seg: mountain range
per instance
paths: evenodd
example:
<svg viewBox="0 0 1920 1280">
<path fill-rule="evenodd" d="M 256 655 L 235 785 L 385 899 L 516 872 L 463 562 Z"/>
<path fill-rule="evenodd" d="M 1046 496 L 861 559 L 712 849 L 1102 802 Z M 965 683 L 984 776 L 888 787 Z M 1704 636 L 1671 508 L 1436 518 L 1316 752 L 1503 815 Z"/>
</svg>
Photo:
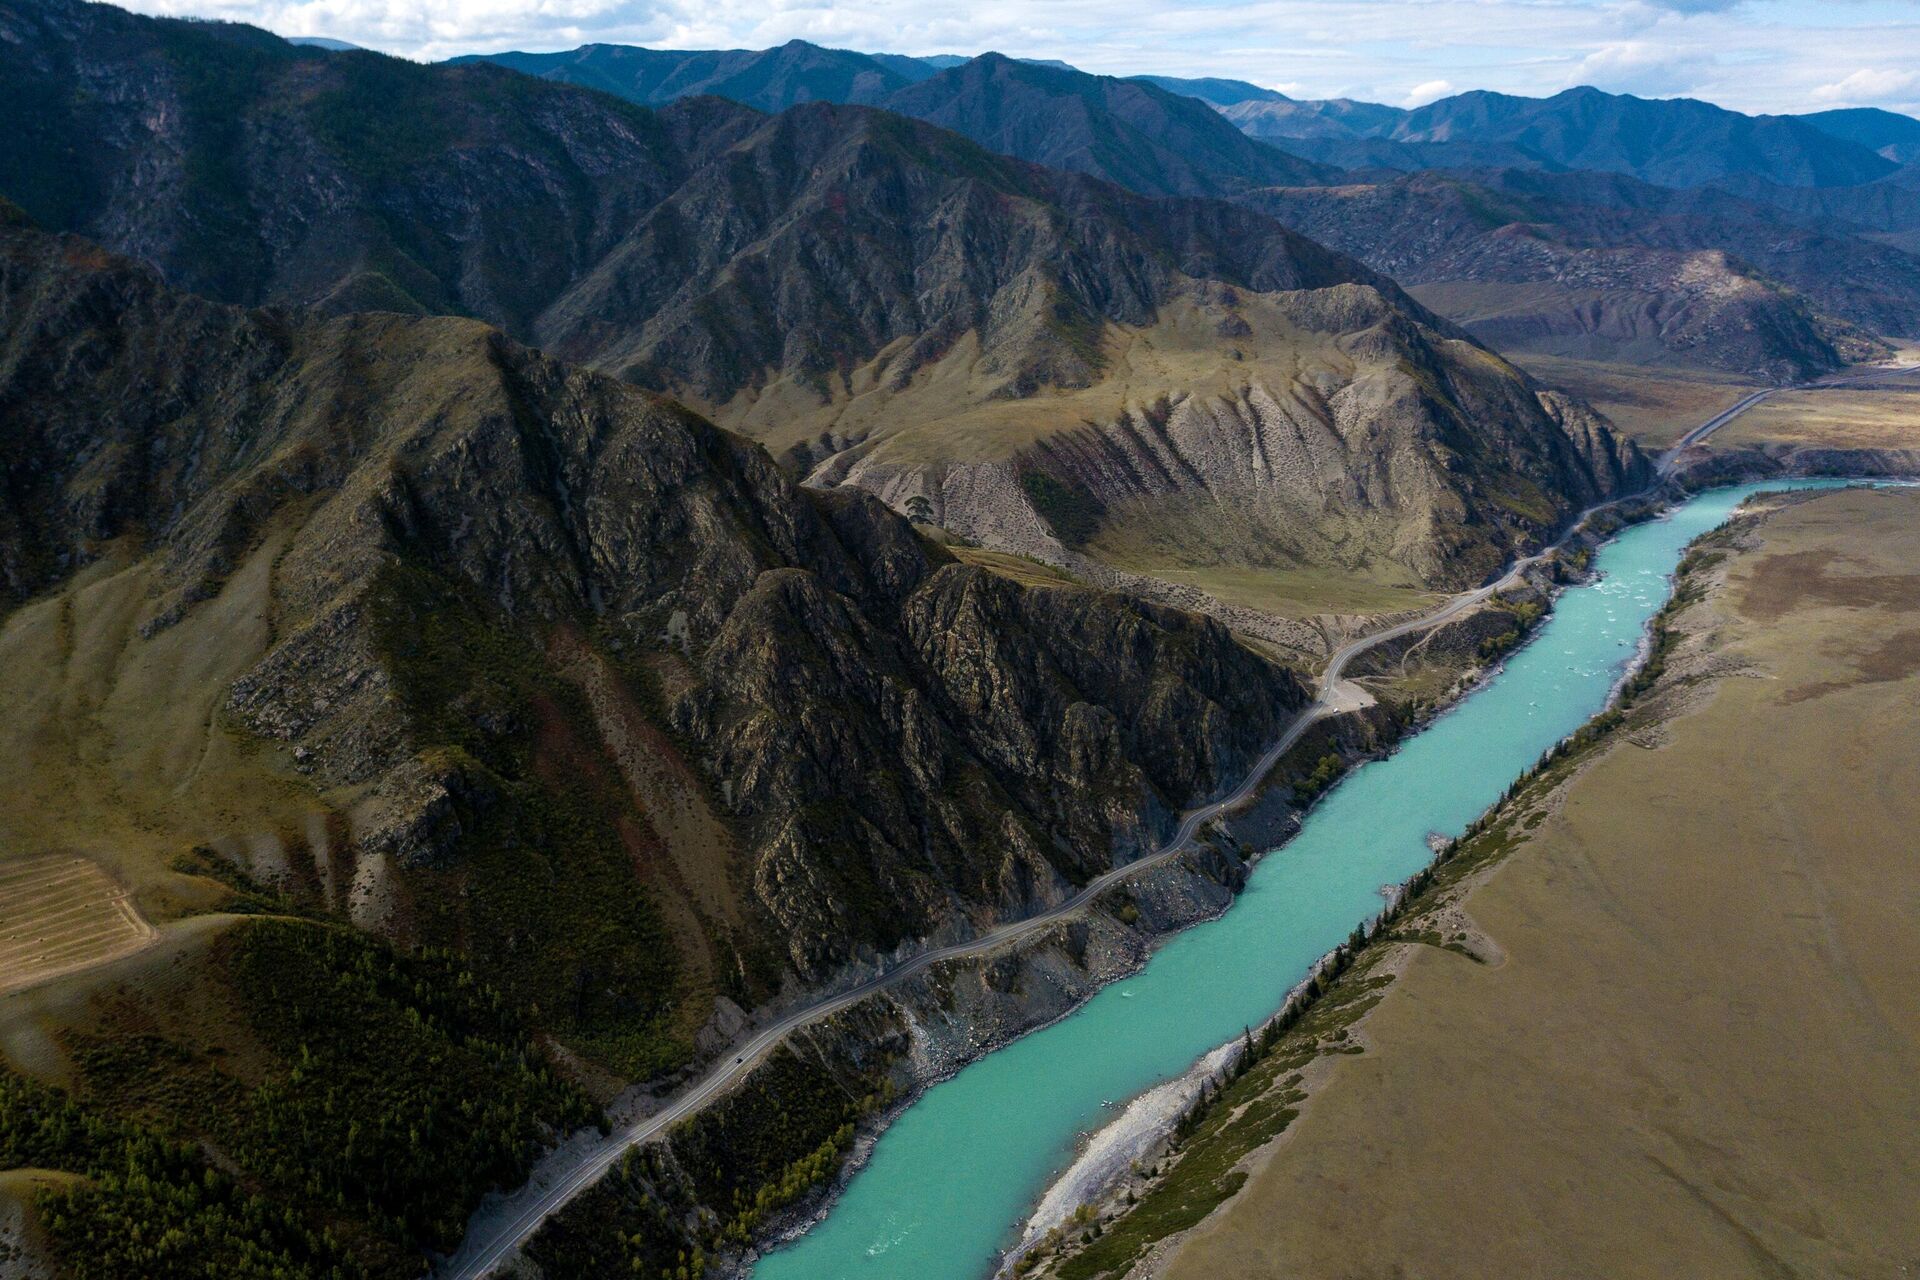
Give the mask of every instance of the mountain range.
<svg viewBox="0 0 1920 1280">
<path fill-rule="evenodd" d="M 1752 177 L 1787 186 L 1854 186 L 1885 178 L 1920 155 L 1920 121 L 1878 109 L 1842 109 L 1791 116 L 1750 116 L 1693 99 L 1646 99 L 1579 86 L 1542 99 L 1472 90 L 1411 109 L 1347 99 L 1299 100 L 1245 81 L 1139 74 L 1126 80 L 1210 104 L 1246 133 L 1295 154 L 1342 169 L 1531 168 L 1617 172 L 1667 186 L 1697 186 L 1728 178 Z M 769 50 L 685 51 L 591 44 L 567 52 L 469 55 L 454 62 L 494 61 L 539 77 L 595 87 L 649 106 L 708 92 L 770 111 L 818 100 L 882 105 L 919 116 L 930 100 L 948 101 L 978 90 L 957 76 L 941 89 L 889 103 L 891 95 L 976 60 L 1065 73 L 1085 93 L 1090 82 L 1110 81 L 1054 60 L 1010 59 L 991 53 L 972 59 L 858 53 L 795 40 Z"/>
<path fill-rule="evenodd" d="M 597 88 L 641 105 L 660 106 L 688 96 L 711 94 L 771 112 L 814 101 L 876 106 L 952 129 L 1001 154 L 1108 179 L 1149 195 L 1222 194 L 1247 187 L 1324 180 L 1334 172 L 1250 140 L 1188 94 L 1143 77 L 1128 80 L 1091 76 L 1067 66 L 988 54 L 938 67 L 931 61 L 830 49 L 797 40 L 763 51 L 667 51 L 598 44 L 553 54 L 506 53 L 454 59 L 454 66 L 490 61 L 551 81 Z M 1243 91 L 1236 81 L 1211 82 L 1217 97 Z"/>
<path fill-rule="evenodd" d="M 1240 81 L 1101 77 L 990 54 L 936 71 L 922 64 L 860 99 L 951 128 L 1000 153 L 1099 176 L 1149 195 L 1208 194 L 1249 204 L 1390 274 L 1413 271 L 1406 282 L 1464 286 L 1425 291 L 1428 302 L 1483 337 L 1518 350 L 1709 367 L 1766 379 L 1809 377 L 1867 349 L 1873 334 L 1920 334 L 1920 294 L 1910 249 L 1920 230 L 1915 191 L 1897 161 L 1904 118 L 1881 112 L 1755 118 L 1690 100 L 1653 101 L 1579 88 L 1543 100 L 1471 92 L 1411 110 L 1345 100 L 1303 103 Z M 835 96 L 868 56 L 794 43 L 753 56 L 756 78 L 739 88 L 761 107 Z M 696 68 L 747 55 L 665 54 L 592 46 L 569 54 L 497 56 L 551 78 L 599 84 L 634 100 L 658 102 L 672 91 L 652 84 L 643 91 L 604 71 L 631 53 Z M 1407 241 L 1448 226 L 1476 237 L 1475 248 L 1450 241 L 1459 269 L 1409 251 Z M 1469 228 L 1459 226 L 1456 192 L 1477 190 Z M 1392 207 L 1391 218 L 1334 216 L 1330 210 Z M 1221 126 L 1229 121 L 1270 146 L 1248 147 Z M 1373 192 L 1363 201 L 1343 201 L 1342 190 Z M 1457 177 L 1451 185 L 1426 180 L 1434 172 Z"/>
<path fill-rule="evenodd" d="M 1845 126 L 1831 117 L 1749 116 L 1690 98 L 1650 100 L 1578 86 L 1542 100 L 1474 90 L 1409 110 L 1340 100 L 1323 103 L 1250 99 L 1224 107 L 1225 114 L 1252 135 L 1292 147 L 1307 156 L 1344 167 L 1455 168 L 1498 166 L 1617 172 L 1667 186 L 1697 186 L 1735 175 L 1751 175 L 1794 186 L 1846 186 L 1875 181 L 1900 167 L 1866 142 L 1848 138 Z M 1865 124 L 1853 126 L 1857 136 L 1876 136 Z"/>
<path fill-rule="evenodd" d="M 34 97 L 38 136 L 0 161 L 0 185 L 40 224 L 79 232 L 154 263 L 174 282 L 230 302 L 470 314 L 557 354 L 672 395 L 765 442 L 815 482 L 858 483 L 899 503 L 920 494 L 947 528 L 1008 550 L 1123 570 L 1339 565 L 1395 585 L 1469 582 L 1582 504 L 1632 479 L 1644 463 L 1574 403 L 1548 394 L 1368 269 L 1235 202 L 1147 199 L 1096 179 L 999 157 L 958 135 L 878 109 L 809 102 L 772 117 L 712 96 L 680 100 L 658 111 L 485 64 L 422 67 L 372 55 L 299 49 L 249 29 L 155 24 L 101 6 L 0 6 L 18 38 L 0 48 L 0 75 Z M 923 80 L 994 104 L 1009 84 L 1065 95 L 1069 125 L 1113 116 L 1065 71 L 981 58 Z M 1258 151 L 1199 102 L 1116 80 L 1104 88 L 1175 105 Z M 67 86 L 112 81 L 116 95 L 76 97 Z M 1240 516 L 1222 527 L 1213 514 L 1230 493 Z"/>
<path fill-rule="evenodd" d="M 159 1274 L 152 1250 L 210 1255 L 200 1274 L 408 1276 L 453 1244 L 480 1199 L 617 1096 L 638 1114 L 764 1021 L 910 954 L 1041 912 L 1168 838 L 1184 810 L 1230 792 L 1311 701 L 1319 662 L 1359 626 L 1488 580 L 1592 505 L 1646 488 L 1654 463 L 1587 403 L 1522 371 L 1501 350 L 1711 367 L 1786 383 L 1819 375 L 1920 330 L 1905 133 L 1858 113 L 1787 122 L 1581 92 L 1539 102 L 1475 94 L 1419 110 L 1298 102 L 1237 80 L 1091 76 L 1060 63 L 820 49 L 673 52 L 604 46 L 423 64 L 228 23 L 155 19 L 80 0 L 0 0 L 0 617 L 0 849 L 73 851 L 155 926 L 153 944 L 1 1007 L 0 1128 L 6 1164 L 54 1171 L 32 1194 L 52 1252 L 79 1274 Z M 865 1009 L 764 1060 L 702 1116 L 615 1170 L 612 1208 L 561 1221 L 552 1274 L 659 1274 L 736 1263 L 792 1208 L 813 1205 L 913 1062 L 935 1062 L 907 1012 Z M 927 974 L 950 1066 L 1146 953 L 1155 934 L 1219 908 L 1241 882 L 1245 852 L 1213 830 L 1199 848 L 1021 953 Z M 1275 824 L 1432 698 L 1317 727 L 1261 799 Z M 1520 637 L 1503 598 L 1451 636 L 1446 680 Z M 1308 131 L 1278 147 L 1241 127 L 1256 118 Z"/>
</svg>

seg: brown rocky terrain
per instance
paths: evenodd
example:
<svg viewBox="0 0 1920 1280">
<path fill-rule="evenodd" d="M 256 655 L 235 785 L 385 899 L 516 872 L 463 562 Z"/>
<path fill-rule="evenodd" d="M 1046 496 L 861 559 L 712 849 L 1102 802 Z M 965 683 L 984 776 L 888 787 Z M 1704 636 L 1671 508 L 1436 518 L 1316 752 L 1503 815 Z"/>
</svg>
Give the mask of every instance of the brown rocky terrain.
<svg viewBox="0 0 1920 1280">
<path fill-rule="evenodd" d="M 1424 301 L 1486 342 L 1518 351 L 1629 363 L 1717 368 L 1779 382 L 1796 382 L 1868 355 L 1875 343 L 1846 313 L 1903 327 L 1911 319 L 1843 293 L 1845 273 L 1826 273 L 1807 298 L 1721 247 L 1749 248 L 1769 231 L 1765 226 L 1726 226 L 1561 201 L 1530 188 L 1543 181 L 1514 176 L 1512 185 L 1483 186 L 1465 178 L 1419 175 L 1367 186 L 1270 190 L 1253 200 L 1287 222 L 1332 241 L 1403 279 Z M 1807 231 L 1773 227 L 1793 240 L 1807 239 Z"/>
<path fill-rule="evenodd" d="M 1248 199 L 1260 208 L 1397 276 L 1430 305 L 1490 343 L 1520 351 L 1592 359 L 1716 368 L 1776 381 L 1799 381 L 1876 352 L 1876 333 L 1904 333 L 1920 321 L 1911 300 L 1920 296 L 1919 264 L 1894 249 L 1787 224 L 1779 215 L 1714 194 L 1666 193 L 1631 180 L 1597 175 L 1424 174 L 1348 187 L 1274 189 Z"/>
</svg>

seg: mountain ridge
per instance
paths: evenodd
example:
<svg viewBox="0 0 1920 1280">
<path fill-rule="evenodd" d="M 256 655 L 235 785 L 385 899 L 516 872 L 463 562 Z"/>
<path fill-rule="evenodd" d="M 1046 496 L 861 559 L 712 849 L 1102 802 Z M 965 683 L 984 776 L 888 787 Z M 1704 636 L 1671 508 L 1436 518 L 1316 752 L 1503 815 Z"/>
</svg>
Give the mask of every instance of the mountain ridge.
<svg viewBox="0 0 1920 1280">
<path fill-rule="evenodd" d="M 554 781 L 520 753 L 548 711 L 480 657 L 418 647 L 451 617 L 481 636 L 546 635 L 542 669 L 589 663 L 650 690 L 625 714 L 701 747 L 680 766 L 717 775 L 692 804 L 719 810 L 749 869 L 734 887 L 759 903 L 697 907 L 721 959 L 729 926 L 742 948 L 756 929 L 810 979 L 854 952 L 932 933 L 959 911 L 1012 911 L 1122 857 L 1259 752 L 1306 693 L 1296 679 L 1237 646 L 1216 623 L 1084 588 L 1026 590 L 931 547 L 866 494 L 797 489 L 760 448 L 653 394 L 539 356 L 470 319 L 241 310 L 178 293 L 142 267 L 83 242 L 16 227 L 0 230 L 0 305 L 9 319 L 0 370 L 10 456 L 57 459 L 45 468 L 12 467 L 0 562 L 13 604 L 45 595 L 119 546 L 134 545 L 154 584 L 138 605 L 141 643 L 200 621 L 244 566 L 273 555 L 274 634 L 232 686 L 227 711 L 345 814 L 359 855 L 426 876 Z M 867 917 L 819 896 L 865 846 L 879 859 L 856 874 L 886 901 Z M 447 661 L 459 674 L 454 714 L 419 697 Z M 609 724 L 599 711 L 572 748 L 590 772 Z M 898 845 L 930 842 L 942 870 L 926 883 Z M 397 927 L 450 927 L 403 892 Z M 1054 753 L 1085 785 L 1054 787 L 1037 757 Z M 810 807 L 848 788 L 860 824 Z M 1141 723 L 1166 715 L 1201 732 L 1147 736 Z M 855 741 L 860 758 L 899 765 L 830 773 Z M 1208 711 L 1182 669 L 1233 707 Z M 1113 754 L 1114 733 L 1139 736 L 1131 765 Z M 1024 691 L 1008 704 L 987 696 L 992 684 Z M 973 859 L 1012 838 L 1017 852 Z M 831 871 L 816 841 L 838 842 Z M 482 893 L 470 909 L 504 909 Z"/>
<path fill-rule="evenodd" d="M 1311 158 L 1344 167 L 1467 168 L 1515 166 L 1617 172 L 1671 187 L 1694 187 L 1727 177 L 1752 176 L 1795 187 L 1851 186 L 1885 177 L 1899 167 L 1895 161 L 1807 116 L 1749 116 L 1692 98 L 1647 99 L 1580 86 L 1540 99 L 1473 89 L 1414 109 L 1338 100 L 1323 103 L 1250 101 L 1226 106 L 1225 115 L 1251 134 L 1285 145 L 1295 144 Z"/>
<path fill-rule="evenodd" d="M 210 32 L 59 2 L 31 10 L 0 4 L 17 39 L 0 46 L 17 82 L 45 86 L 48 127 L 114 139 L 95 156 L 91 203 L 76 211 L 44 198 L 52 161 L 29 150 L 0 181 L 42 219 L 155 261 L 170 280 L 227 300 L 474 314 L 570 359 L 613 370 L 761 438 L 817 479 L 872 485 L 901 503 L 918 487 L 970 537 L 1063 561 L 1079 542 L 1128 561 L 1139 554 L 1124 528 L 1161 483 L 1108 471 L 1082 507 L 1107 509 L 1107 544 L 1051 496 L 1082 484 L 1043 440 L 1087 426 L 1118 440 L 1146 419 L 1200 436 L 1165 455 L 1190 498 L 1179 528 L 1199 530 L 1220 493 L 1250 503 L 1251 523 L 1208 555 L 1251 564 L 1339 562 L 1408 585 L 1467 581 L 1646 464 L 1597 425 L 1569 430 L 1563 407 L 1375 273 L 1238 204 L 1195 198 L 1152 200 L 1094 179 L 997 156 L 955 133 L 871 108 L 812 102 L 773 117 L 713 97 L 684 99 L 657 111 L 484 64 L 425 68 L 368 54 L 299 52 L 258 33 Z M 1250 422 L 1278 448 L 1304 430 L 1321 443 L 1291 471 L 1263 470 L 1242 448 Z M 167 41 L 187 41 L 195 58 L 236 60 L 218 87 L 229 115 L 211 118 L 207 87 L 183 75 Z M 1080 85 L 1070 74 L 997 59 L 943 74 Z M 63 79 L 120 80 L 133 89 L 111 110 L 60 98 Z M 1199 102 L 1114 80 L 1100 89 L 1184 104 L 1245 147 L 1254 147 Z M 234 270 L 233 244 L 253 245 L 248 273 Z M 1388 456 L 1415 470 L 1391 481 Z"/>
</svg>

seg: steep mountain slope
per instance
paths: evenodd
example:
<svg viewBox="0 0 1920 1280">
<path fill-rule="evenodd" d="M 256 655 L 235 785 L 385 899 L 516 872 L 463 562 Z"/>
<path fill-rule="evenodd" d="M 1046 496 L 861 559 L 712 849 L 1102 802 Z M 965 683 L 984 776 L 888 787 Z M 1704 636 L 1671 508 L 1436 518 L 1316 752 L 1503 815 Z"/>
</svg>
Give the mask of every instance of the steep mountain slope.
<svg viewBox="0 0 1920 1280">
<path fill-rule="evenodd" d="M 898 389 L 969 336 L 977 342 L 983 397 L 1023 397 L 1045 386 L 1082 387 L 1100 374 L 1099 334 L 1109 324 L 1147 325 L 1178 278 L 1188 275 L 1260 290 L 1316 288 L 1351 280 L 1377 282 L 1365 269 L 1245 210 L 1224 203 L 1147 201 L 1107 185 L 993 156 L 958 136 L 889 114 L 815 104 L 751 122 L 734 146 L 641 218 L 614 249 L 538 317 L 534 332 L 543 345 L 718 407 L 774 378 L 804 386 L 823 402 L 847 391 L 851 369 L 885 353 L 889 381 Z M 779 416 L 760 412 L 758 430 L 777 430 L 805 408 L 783 404 Z"/>
<path fill-rule="evenodd" d="M 1107 179 L 1147 195 L 1220 195 L 1252 185 L 1322 181 L 1332 173 L 1250 140 L 1196 100 L 1188 90 L 1163 88 L 1155 77 L 1115 78 L 1089 75 L 1064 63 L 1016 59 L 993 53 L 936 68 L 934 60 L 862 55 L 795 41 L 772 50 L 688 53 L 596 44 L 561 54 L 486 54 L 483 59 L 545 78 L 598 88 L 643 105 L 661 105 L 704 92 L 774 112 L 809 100 L 876 105 L 951 129 L 1000 154 Z M 1231 81 L 1178 82 L 1227 95 L 1267 92 Z"/>
<path fill-rule="evenodd" d="M 772 119 L 728 153 L 725 194 L 690 183 L 539 321 L 541 345 L 668 388 L 795 458 L 815 483 L 860 483 L 899 505 L 923 496 L 943 525 L 986 542 L 1061 561 L 1080 551 L 1133 568 L 1151 563 L 1141 545 L 1182 546 L 1208 564 L 1336 565 L 1408 584 L 1469 581 L 1575 507 L 1634 478 L 1641 463 L 1598 428 L 1576 427 L 1509 367 L 1439 327 L 1391 284 L 1231 204 L 1151 201 L 984 155 L 954 136 L 857 110 L 810 107 Z M 656 264 L 684 242 L 712 254 L 665 278 Z M 1455 465 L 1442 467 L 1431 448 L 1442 439 Z"/>
<path fill-rule="evenodd" d="M 1326 181 L 1330 172 L 1246 137 L 1201 102 L 1142 81 L 1097 76 L 987 54 L 888 96 L 880 105 L 958 132 L 995 151 L 1052 167 L 1091 174 L 1149 195 L 1223 195 L 1249 186 Z"/>
<path fill-rule="evenodd" d="M 1895 243 L 1905 242 L 1910 252 L 1912 239 L 1920 232 L 1920 186 L 1911 167 L 1874 182 L 1854 186 L 1814 188 L 1786 186 L 1751 177 L 1721 179 L 1711 190 L 1721 190 L 1784 214 L 1802 226 L 1836 235 L 1860 235 Z"/>
<path fill-rule="evenodd" d="M 1409 111 L 1367 104 L 1296 105 L 1252 104 L 1230 108 L 1231 118 L 1257 136 L 1279 141 L 1292 137 L 1319 140 L 1305 150 L 1316 159 L 1346 167 L 1465 168 L 1492 164 L 1618 172 L 1672 187 L 1696 186 L 1734 175 L 1750 175 L 1793 186 L 1847 186 L 1882 178 L 1897 167 L 1895 162 L 1802 117 L 1746 115 L 1692 99 L 1647 100 L 1581 86 L 1542 100 L 1474 90 Z"/>
<path fill-rule="evenodd" d="M 1633 245 L 1686 250 L 1719 249 L 1806 296 L 1820 312 L 1873 333 L 1907 336 L 1920 332 L 1920 258 L 1843 218 L 1794 212 L 1789 199 L 1753 198 L 1735 193 L 1745 188 L 1763 188 L 1775 196 L 1796 196 L 1815 206 L 1829 195 L 1837 207 L 1851 194 L 1868 203 L 1879 189 L 1891 197 L 1879 205 L 1893 221 L 1910 202 L 1892 194 L 1899 189 L 1893 177 L 1864 187 L 1792 188 L 1750 179 L 1726 179 L 1709 187 L 1675 190 L 1607 174 L 1551 174 L 1510 170 L 1493 175 L 1468 175 L 1511 195 L 1554 203 L 1552 219 L 1568 235 L 1592 244 Z"/>
<path fill-rule="evenodd" d="M 1745 117 L 1695 102 L 1652 102 L 1582 90 L 1543 100 L 1471 94 L 1413 111 L 1350 101 L 1296 102 L 1234 82 L 1167 82 L 1174 91 L 1234 101 L 1221 110 L 1243 129 L 1351 165 L 1404 170 L 1451 168 L 1486 192 L 1461 209 L 1458 184 L 1411 178 L 1387 198 L 1357 201 L 1324 189 L 1334 176 L 1323 170 L 1285 180 L 1286 194 L 1248 186 L 1253 167 L 1186 116 L 1171 130 L 1159 103 L 1143 106 L 1119 93 L 1122 83 L 988 56 L 935 75 L 886 100 L 891 107 L 957 127 L 995 150 L 1093 172 L 1148 193 L 1199 189 L 1230 195 L 1409 281 L 1433 285 L 1424 295 L 1488 341 L 1525 349 L 1722 367 L 1769 378 L 1798 378 L 1863 352 L 1865 335 L 1920 333 L 1920 262 L 1904 252 L 1917 231 L 1909 190 L 1892 177 L 1854 186 L 1794 186 L 1782 182 L 1840 180 L 1890 167 L 1794 119 Z M 1664 179 L 1718 183 L 1743 193 L 1737 198 L 1710 186 L 1662 187 L 1627 176 L 1656 161 Z M 1511 224 L 1533 230 L 1469 246 L 1464 240 Z M 1409 239 L 1440 245 L 1457 261 L 1432 263 Z M 1625 172 L 1564 171 L 1581 163 Z M 1141 119 L 1156 121 L 1155 136 L 1140 136 Z"/>
<path fill-rule="evenodd" d="M 1793 381 L 1869 353 L 1868 334 L 1920 332 L 1920 264 L 1897 250 L 1855 238 L 1810 231 L 1765 208 L 1708 191 L 1674 192 L 1615 176 L 1500 171 L 1467 175 L 1420 174 L 1376 184 L 1267 191 L 1247 199 L 1291 225 L 1329 241 L 1405 281 L 1429 303 L 1494 343 L 1557 354 L 1704 365 Z"/>
<path fill-rule="evenodd" d="M 475 314 L 559 353 L 677 396 L 762 439 L 815 478 L 928 497 L 947 526 L 997 545 L 1064 560 L 1081 548 L 1136 567 L 1190 544 L 1210 564 L 1315 566 L 1372 574 L 1400 585 L 1466 582 L 1645 465 L 1605 432 L 1428 316 L 1388 281 L 1244 208 L 1209 200 L 1144 200 L 1097 181 L 1000 158 L 953 134 L 871 109 L 810 104 L 772 118 L 708 97 L 654 112 L 489 66 L 419 67 L 358 53 L 312 55 L 242 30 L 157 22 L 63 1 L 31 10 L 0 8 L 18 38 L 0 46 L 14 80 L 41 95 L 46 136 L 74 148 L 103 135 L 86 199 L 68 205 L 45 198 L 55 147 L 19 152 L 0 179 L 35 215 L 153 259 L 171 279 L 234 301 L 400 306 Z M 946 74 L 1012 85 L 1080 84 L 1068 73 L 982 58 Z M 1095 466 L 1095 453 L 1045 445 L 1086 431 L 1155 460 Z M 1119 80 L 1101 89 L 1183 106 L 1254 149 L 1201 104 Z M 108 110 L 59 89 L 68 81 L 116 87 Z M 200 78 L 219 67 L 225 114 L 216 118 Z M 1236 504 L 1230 537 L 1202 536 L 1224 502 Z M 207 210 L 222 210 L 222 240 L 210 238 Z"/>
<path fill-rule="evenodd" d="M 1644 365 L 1668 363 L 1721 368 L 1778 383 L 1801 381 L 1842 366 L 1842 337 L 1825 327 L 1802 300 L 1717 251 L 1689 253 L 1631 248 L 1573 248 L 1513 227 L 1491 235 L 1431 266 L 1440 279 L 1415 289 L 1424 302 L 1455 318 L 1483 340 L 1515 351 Z"/>
<path fill-rule="evenodd" d="M 603 252 L 640 211 L 653 206 L 684 179 L 697 146 L 726 147 L 725 119 L 689 113 L 679 127 L 623 102 L 484 65 L 431 70 L 367 52 L 330 53 L 294 46 L 249 27 L 151 20 L 100 4 L 0 2 L 0 76 L 11 118 L 24 122 L 0 149 L 0 189 L 43 226 L 80 231 L 159 266 L 174 283 L 227 300 L 473 314 L 522 329 L 557 288 Z"/>
<path fill-rule="evenodd" d="M 1870 352 L 1872 335 L 1920 334 L 1920 261 L 1905 250 L 1920 217 L 1890 163 L 1790 117 L 1747 117 L 1690 101 L 1655 102 L 1579 89 L 1543 101 L 1470 93 L 1414 111 L 1352 103 L 1241 103 L 1225 110 L 1241 127 L 1345 164 L 1420 171 L 1394 180 L 1246 194 L 1241 199 L 1419 289 L 1421 298 L 1495 344 L 1554 354 L 1713 366 L 1772 379 L 1796 379 Z"/>
<path fill-rule="evenodd" d="M 596 89 L 645 105 L 662 105 L 687 96 L 714 95 L 773 113 L 801 102 L 873 103 L 934 72 L 909 58 L 882 62 L 864 54 L 794 40 L 767 50 L 691 51 L 653 50 L 630 46 L 595 44 L 560 53 L 505 52 L 452 59 L 454 65 L 488 61 L 543 79 Z"/>
<path fill-rule="evenodd" d="M 473 948 L 472 961 L 573 1048 L 623 1074 L 647 1074 L 682 1060 L 719 992 L 757 1004 L 790 973 L 816 979 L 852 955 L 1044 904 L 1165 832 L 1172 814 L 1236 777 L 1306 696 L 1300 684 L 1203 619 L 1082 588 L 1028 589 L 949 559 L 867 495 L 797 490 L 761 449 L 643 391 L 542 358 L 472 320 L 240 311 L 170 290 L 148 271 L 76 239 L 0 232 L 0 403 L 7 468 L 0 565 L 10 611 L 0 632 L 18 722 L 5 739 L 9 838 L 52 844 L 76 808 L 51 799 L 104 786 L 164 869 L 166 851 L 204 843 L 260 873 L 258 832 L 281 832 L 269 877 L 406 940 Z M 198 655 L 175 696 L 212 700 L 159 746 L 138 747 L 165 705 L 84 711 L 95 744 L 76 756 L 62 746 L 73 705 L 43 692 L 68 677 L 59 649 L 104 627 L 125 647 L 105 650 L 111 685 L 131 694 L 166 653 Z M 181 805 L 219 770 L 252 779 L 239 805 Z M 247 753 L 195 743 L 225 733 L 255 744 Z"/>
</svg>

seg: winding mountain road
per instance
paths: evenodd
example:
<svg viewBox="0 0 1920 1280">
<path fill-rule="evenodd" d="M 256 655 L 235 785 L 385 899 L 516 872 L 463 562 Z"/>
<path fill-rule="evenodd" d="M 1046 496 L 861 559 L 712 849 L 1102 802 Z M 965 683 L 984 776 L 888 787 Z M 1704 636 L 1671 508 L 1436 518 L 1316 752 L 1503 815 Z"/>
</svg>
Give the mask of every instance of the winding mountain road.
<svg viewBox="0 0 1920 1280">
<path fill-rule="evenodd" d="M 856 985 L 787 1014 L 734 1047 L 707 1074 L 661 1110 L 574 1151 L 511 1197 L 498 1221 L 477 1217 L 460 1249 L 435 1270 L 438 1280 L 481 1280 L 503 1264 L 547 1218 L 607 1172 L 628 1151 L 652 1139 L 736 1084 L 788 1035 L 943 962 L 985 953 L 1045 930 L 1080 911 L 1126 878 L 1165 862 L 1182 852 L 1204 824 L 1246 803 L 1269 772 L 1312 725 L 1355 704 L 1342 688 L 1344 668 L 1358 655 L 1389 640 L 1433 628 L 1480 605 L 1566 543 L 1588 517 L 1628 499 L 1623 497 L 1586 509 L 1553 546 L 1514 562 L 1497 581 L 1455 596 L 1430 612 L 1355 639 L 1332 653 L 1321 675 L 1315 700 L 1303 707 L 1283 736 L 1260 757 L 1233 793 L 1187 812 L 1173 835 L 1154 851 L 1105 873 L 1048 911 L 1004 925 L 972 939 L 920 953 Z M 1656 485 L 1670 475 L 1681 454 L 1774 393 L 1770 388 L 1755 393 L 1687 433 L 1657 460 Z"/>
</svg>

